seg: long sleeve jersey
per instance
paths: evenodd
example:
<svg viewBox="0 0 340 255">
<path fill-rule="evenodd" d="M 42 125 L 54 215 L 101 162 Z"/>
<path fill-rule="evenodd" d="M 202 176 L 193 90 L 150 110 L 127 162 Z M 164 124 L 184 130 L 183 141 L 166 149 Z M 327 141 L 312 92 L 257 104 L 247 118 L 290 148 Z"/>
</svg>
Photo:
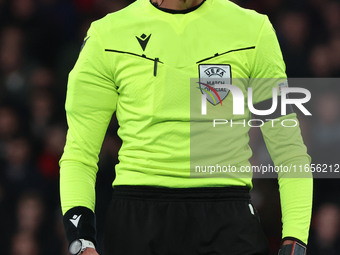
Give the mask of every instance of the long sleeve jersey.
<svg viewBox="0 0 340 255">
<path fill-rule="evenodd" d="M 242 166 L 250 166 L 249 162 L 252 152 L 249 146 L 249 125 L 220 125 L 213 127 L 213 119 L 222 119 L 237 122 L 251 120 L 251 114 L 247 106 L 248 88 L 253 88 L 253 103 L 257 104 L 273 98 L 272 89 L 278 87 L 286 79 L 285 66 L 274 29 L 266 16 L 240 7 L 226 0 L 207 0 L 198 7 L 183 13 L 176 13 L 156 8 L 147 0 L 138 0 L 129 6 L 92 23 L 86 37 L 76 65 L 69 75 L 66 104 L 67 119 L 69 127 L 65 149 L 60 164 L 60 178 L 61 200 L 63 213 L 76 206 L 84 206 L 93 210 L 95 205 L 95 185 L 98 156 L 110 119 L 115 111 L 120 126 L 118 133 L 123 142 L 119 154 L 119 163 L 116 167 L 116 178 L 112 185 L 145 185 L 177 188 L 190 187 L 252 186 L 252 172 L 239 172 Z M 283 237 L 295 237 L 307 243 L 312 201 L 312 179 L 309 173 L 298 179 L 288 173 L 279 173 L 279 181 L 282 211 Z M 311 162 L 302 139 L 299 125 L 290 128 L 268 121 L 261 128 L 268 149 L 275 165 L 287 165 L 305 166 Z M 233 115 L 233 95 L 226 90 L 214 89 L 214 83 L 206 84 L 200 78 L 226 78 L 241 90 L 245 98 L 245 115 Z M 220 176 L 195 175 L 195 167 L 213 163 L 222 166 L 235 165 L 238 173 L 224 173 Z M 201 94 L 206 94 L 207 114 L 201 115 Z M 279 121 L 293 118 L 298 123 L 295 113 L 279 117 Z M 250 79 L 254 82 L 237 82 L 237 78 L 243 81 Z"/>
</svg>

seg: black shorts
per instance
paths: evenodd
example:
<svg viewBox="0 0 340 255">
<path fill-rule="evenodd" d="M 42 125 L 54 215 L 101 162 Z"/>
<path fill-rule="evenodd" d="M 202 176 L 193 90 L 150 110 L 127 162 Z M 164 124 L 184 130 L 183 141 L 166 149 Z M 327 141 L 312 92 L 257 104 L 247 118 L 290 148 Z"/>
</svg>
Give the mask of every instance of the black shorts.
<svg viewBox="0 0 340 255">
<path fill-rule="evenodd" d="M 269 255 L 269 246 L 260 224 L 258 215 L 250 200 L 249 189 L 242 187 L 200 188 L 159 188 L 143 186 L 115 186 L 113 197 L 108 213 L 104 242 L 104 255 Z"/>
</svg>

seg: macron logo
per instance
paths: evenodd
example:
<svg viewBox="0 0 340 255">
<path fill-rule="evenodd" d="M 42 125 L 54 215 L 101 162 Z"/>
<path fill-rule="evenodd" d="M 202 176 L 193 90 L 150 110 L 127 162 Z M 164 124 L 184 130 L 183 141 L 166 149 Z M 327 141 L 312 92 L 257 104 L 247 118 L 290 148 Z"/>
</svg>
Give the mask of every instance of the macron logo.
<svg viewBox="0 0 340 255">
<path fill-rule="evenodd" d="M 148 36 L 143 33 L 140 37 L 138 37 L 136 36 L 137 39 L 140 44 L 141 48 L 142 46 L 143 51 L 145 51 L 145 49 L 148 43 L 151 36 L 151 34 Z"/>
<path fill-rule="evenodd" d="M 79 221 L 82 215 L 75 215 L 71 218 L 73 219 L 70 219 L 70 222 L 77 228 Z"/>
</svg>

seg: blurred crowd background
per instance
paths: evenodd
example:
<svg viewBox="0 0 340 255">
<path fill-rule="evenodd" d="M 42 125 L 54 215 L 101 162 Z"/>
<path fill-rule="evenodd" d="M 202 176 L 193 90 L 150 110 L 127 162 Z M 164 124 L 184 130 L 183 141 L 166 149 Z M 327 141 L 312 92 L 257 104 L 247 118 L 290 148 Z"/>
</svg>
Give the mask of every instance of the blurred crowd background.
<svg viewBox="0 0 340 255">
<path fill-rule="evenodd" d="M 82 41 L 91 22 L 128 5 L 133 0 L 0 0 L 0 255 L 64 255 L 68 254 L 66 241 L 62 224 L 58 187 L 59 169 L 58 162 L 62 154 L 67 128 L 64 107 L 68 74 L 77 59 Z M 240 0 L 235 2 L 240 5 L 268 15 L 276 30 L 287 67 L 288 77 L 309 77 L 313 78 L 338 77 L 340 73 L 340 2 L 327 0 Z M 314 163 L 331 164 L 340 164 L 340 86 L 335 83 L 327 85 L 321 82 L 308 87 L 312 93 L 312 99 L 308 106 L 314 117 L 299 116 L 304 139 Z M 308 255 L 333 255 L 340 254 L 339 240 L 340 212 L 340 193 L 337 179 L 315 179 L 315 198 Z M 116 133 L 118 126 L 114 116 L 106 136 L 100 156 L 97 190 L 97 200 L 96 211 L 98 223 L 99 252 L 103 248 L 101 243 L 106 209 L 111 197 L 111 183 L 114 177 L 114 166 L 118 163 L 117 155 L 121 142 Z M 255 179 L 252 194 L 253 201 L 261 216 L 261 222 L 271 246 L 271 254 L 276 254 L 280 245 L 281 229 L 279 197 L 277 179 Z M 253 128 L 251 132 L 251 144 L 255 154 L 251 160 L 253 164 L 270 162 L 260 131 Z"/>
</svg>

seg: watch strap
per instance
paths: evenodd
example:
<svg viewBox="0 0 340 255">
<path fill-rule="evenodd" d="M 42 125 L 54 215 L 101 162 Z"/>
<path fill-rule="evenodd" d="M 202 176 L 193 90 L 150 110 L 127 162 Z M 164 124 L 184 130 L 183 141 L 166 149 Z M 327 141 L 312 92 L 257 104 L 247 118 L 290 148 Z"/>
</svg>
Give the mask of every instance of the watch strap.
<svg viewBox="0 0 340 255">
<path fill-rule="evenodd" d="M 305 246 L 300 243 L 296 241 L 293 241 L 293 244 L 283 245 L 279 251 L 278 255 L 306 255 L 306 246 Z"/>
<path fill-rule="evenodd" d="M 86 248 L 91 248 L 95 249 L 95 245 L 91 241 L 83 239 L 78 239 L 81 241 L 82 245 L 82 246 L 80 254 L 84 251 L 85 251 Z"/>
</svg>

